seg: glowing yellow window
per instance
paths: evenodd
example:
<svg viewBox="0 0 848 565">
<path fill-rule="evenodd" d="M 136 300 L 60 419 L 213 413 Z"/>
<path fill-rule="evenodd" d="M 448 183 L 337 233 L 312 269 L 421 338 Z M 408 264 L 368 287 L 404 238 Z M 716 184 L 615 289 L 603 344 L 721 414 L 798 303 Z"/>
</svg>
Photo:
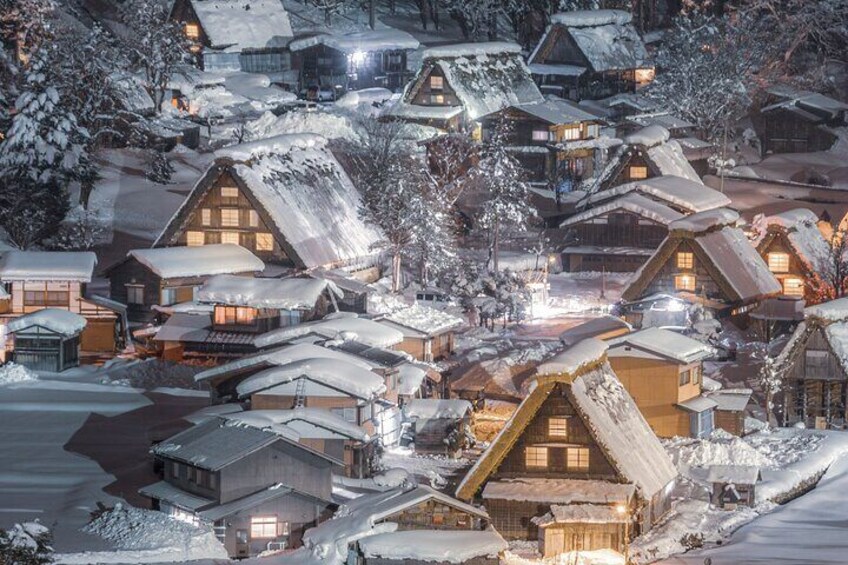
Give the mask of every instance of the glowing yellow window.
<svg viewBox="0 0 848 565">
<path fill-rule="evenodd" d="M 590 457 L 588 448 L 568 448 L 566 456 L 566 466 L 568 471 L 585 471 L 589 469 L 589 459 Z"/>
<path fill-rule="evenodd" d="M 787 278 L 783 280 L 783 286 L 784 294 L 788 296 L 797 297 L 804 297 L 804 282 L 801 278 L 792 278 Z"/>
<path fill-rule="evenodd" d="M 655 70 L 652 68 L 645 68 L 641 69 L 635 69 L 635 80 L 638 84 L 643 85 L 647 84 L 653 81 L 655 77 Z"/>
<path fill-rule="evenodd" d="M 226 198 L 236 198 L 240 195 L 237 187 L 221 187 L 221 197 Z"/>
<path fill-rule="evenodd" d="M 629 167 L 629 178 L 632 180 L 642 180 L 648 178 L 648 170 L 647 166 L 634 166 Z"/>
<path fill-rule="evenodd" d="M 221 208 L 220 212 L 221 214 L 221 225 L 225 227 L 239 227 L 239 210 L 236 208 Z"/>
<path fill-rule="evenodd" d="M 431 104 L 442 105 L 445 103 L 444 95 L 440 94 L 434 94 L 430 96 L 430 100 Z"/>
<path fill-rule="evenodd" d="M 566 141 L 577 140 L 581 139 L 581 130 L 580 126 L 571 126 L 563 129 L 563 134 L 562 139 Z"/>
<path fill-rule="evenodd" d="M 548 450 L 544 447 L 527 447 L 525 450 L 525 463 L 526 467 L 540 468 L 547 467 L 548 461 Z"/>
<path fill-rule="evenodd" d="M 249 226 L 252 227 L 258 227 L 259 223 L 259 218 L 258 213 L 254 210 L 250 210 L 248 216 L 249 222 Z"/>
<path fill-rule="evenodd" d="M 205 208 L 201 210 L 201 221 L 203 226 L 211 226 L 211 209 Z"/>
<path fill-rule="evenodd" d="M 200 231 L 186 231 L 186 242 L 187 246 L 201 246 L 205 244 L 205 236 L 204 232 Z"/>
<path fill-rule="evenodd" d="M 236 245 L 240 244 L 240 234 L 237 232 L 221 232 L 221 243 L 228 244 L 236 244 Z"/>
<path fill-rule="evenodd" d="M 198 24 L 187 23 L 185 26 L 185 33 L 187 37 L 191 39 L 195 39 L 199 38 L 200 32 Z"/>
<path fill-rule="evenodd" d="M 256 251 L 273 251 L 273 236 L 269 233 L 256 233 Z"/>
<path fill-rule="evenodd" d="M 684 274 L 675 276 L 675 289 L 678 290 L 694 292 L 696 285 L 696 278 L 692 275 Z"/>
<path fill-rule="evenodd" d="M 567 437 L 568 433 L 567 422 L 567 418 L 548 418 L 548 435 L 551 437 L 557 437 L 562 438 Z"/>
<path fill-rule="evenodd" d="M 239 324 L 245 325 L 254 324 L 256 317 L 256 311 L 254 308 L 246 307 L 238 307 L 236 314 L 236 322 Z"/>
<path fill-rule="evenodd" d="M 693 269 L 694 265 L 694 256 L 692 252 L 678 252 L 676 258 L 677 269 Z"/>
<path fill-rule="evenodd" d="M 429 78 L 430 90 L 443 90 L 444 86 L 444 81 L 443 77 L 437 76 L 432 76 Z"/>
<path fill-rule="evenodd" d="M 251 539 L 268 539 L 277 537 L 277 518 L 274 516 L 251 516 L 250 531 L 250 535 Z"/>
<path fill-rule="evenodd" d="M 782 252 L 769 252 L 767 258 L 770 271 L 777 273 L 785 273 L 789 271 L 789 254 Z"/>
</svg>

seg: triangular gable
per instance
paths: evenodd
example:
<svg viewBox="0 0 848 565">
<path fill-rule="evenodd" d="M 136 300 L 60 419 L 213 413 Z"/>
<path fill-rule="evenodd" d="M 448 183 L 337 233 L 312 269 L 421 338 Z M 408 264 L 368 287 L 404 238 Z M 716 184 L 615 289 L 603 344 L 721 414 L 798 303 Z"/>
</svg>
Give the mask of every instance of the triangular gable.
<svg viewBox="0 0 848 565">
<path fill-rule="evenodd" d="M 591 63 L 568 32 L 566 27 L 559 23 L 553 23 L 548 26 L 544 34 L 528 59 L 528 64 L 546 64 L 551 52 L 559 42 L 564 41 L 568 43 L 572 52 L 578 54 L 581 60 L 563 63 L 548 63 L 554 65 L 558 64 L 567 65 L 579 65 L 587 68 L 591 68 Z"/>
</svg>

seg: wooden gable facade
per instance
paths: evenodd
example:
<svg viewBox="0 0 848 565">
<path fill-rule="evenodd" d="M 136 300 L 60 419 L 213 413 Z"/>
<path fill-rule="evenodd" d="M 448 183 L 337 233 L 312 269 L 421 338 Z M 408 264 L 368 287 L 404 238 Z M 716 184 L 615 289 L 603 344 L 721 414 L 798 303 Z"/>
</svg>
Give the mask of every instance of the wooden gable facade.
<svg viewBox="0 0 848 565">
<path fill-rule="evenodd" d="M 757 247 L 757 251 L 769 267 L 769 269 L 780 283 L 782 288 L 782 294 L 789 297 L 806 299 L 809 303 L 815 301 L 816 297 L 813 281 L 817 275 L 811 272 L 806 262 L 800 258 L 797 251 L 790 241 L 784 229 L 776 227 L 770 227 L 765 236 Z"/>
<path fill-rule="evenodd" d="M 753 119 L 757 128 L 759 136 L 762 141 L 762 155 L 788 153 L 797 153 L 825 151 L 831 148 L 838 138 L 835 132 L 827 127 L 825 121 L 812 113 L 801 111 L 793 107 L 778 107 L 761 113 Z M 842 125 L 837 122 L 836 126 Z"/>
<path fill-rule="evenodd" d="M 170 19 L 181 26 L 184 34 L 189 41 L 191 50 L 198 58 L 198 62 L 202 63 L 202 57 L 200 53 L 203 48 L 211 45 L 210 39 L 203 27 L 199 17 L 194 9 L 190 0 L 175 0 L 171 8 Z"/>
<path fill-rule="evenodd" d="M 402 99 L 402 103 L 407 110 L 392 114 L 392 117 L 405 121 L 433 127 L 452 133 L 464 131 L 469 127 L 461 102 L 437 60 L 430 59 L 425 61 L 418 74 L 410 84 Z"/>
<path fill-rule="evenodd" d="M 631 182 L 663 176 L 662 172 L 655 162 L 650 158 L 645 148 L 637 145 L 629 145 L 622 148 L 620 154 L 614 158 L 615 162 L 609 175 L 601 181 L 599 190 L 603 190 Z"/>
</svg>

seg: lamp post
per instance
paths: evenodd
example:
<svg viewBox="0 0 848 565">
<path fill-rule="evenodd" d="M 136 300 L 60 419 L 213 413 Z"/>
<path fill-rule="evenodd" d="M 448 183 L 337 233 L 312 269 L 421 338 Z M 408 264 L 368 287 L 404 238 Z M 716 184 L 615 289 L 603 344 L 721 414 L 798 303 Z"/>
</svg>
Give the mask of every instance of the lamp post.
<svg viewBox="0 0 848 565">
<path fill-rule="evenodd" d="M 629 565 L 629 539 L 630 517 L 628 506 L 624 504 L 616 505 L 616 512 L 625 517 L 624 528 L 624 565 Z"/>
</svg>

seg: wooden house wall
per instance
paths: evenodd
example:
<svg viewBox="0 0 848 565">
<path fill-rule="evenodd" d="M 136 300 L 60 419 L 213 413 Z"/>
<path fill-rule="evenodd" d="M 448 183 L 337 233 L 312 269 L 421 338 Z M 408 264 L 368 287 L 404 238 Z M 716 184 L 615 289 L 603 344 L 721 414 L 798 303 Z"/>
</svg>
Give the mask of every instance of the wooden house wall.
<svg viewBox="0 0 848 565">
<path fill-rule="evenodd" d="M 397 523 L 399 531 L 418 530 L 481 530 L 484 526 L 479 517 L 458 508 L 431 499 L 381 519 L 382 523 Z"/>
<path fill-rule="evenodd" d="M 618 523 L 605 524 L 581 523 L 564 523 L 562 524 L 553 524 L 539 529 L 539 549 L 544 557 L 556 557 L 561 553 L 579 551 L 591 551 L 609 549 L 624 553 L 625 525 Z"/>
<path fill-rule="evenodd" d="M 507 540 L 537 540 L 539 535 L 539 528 L 532 521 L 533 517 L 542 516 L 550 510 L 550 504 L 526 501 L 519 501 L 496 499 L 485 499 L 485 505 L 493 525 L 500 535 Z"/>
<path fill-rule="evenodd" d="M 733 435 L 740 436 L 744 435 L 744 427 L 745 411 L 714 410 L 714 428 L 723 430 Z"/>
<path fill-rule="evenodd" d="M 469 427 L 469 418 L 466 417 L 458 420 L 453 418 L 438 418 L 426 419 L 420 418 L 414 423 L 415 437 L 415 443 L 416 451 L 427 453 L 454 454 L 444 442 L 444 439 L 454 430 L 461 430 Z"/>
<path fill-rule="evenodd" d="M 617 174 L 609 180 L 605 182 L 603 188 L 609 188 L 621 185 L 636 180 L 646 180 L 644 179 L 637 179 L 631 176 L 631 167 L 647 167 L 648 174 L 646 178 L 653 178 L 659 175 L 654 164 L 647 159 L 641 150 L 637 149 L 633 149 L 625 155 L 621 163 L 619 164 Z"/>
<path fill-rule="evenodd" d="M 575 245 L 588 246 L 613 246 L 632 247 L 644 249 L 657 249 L 668 234 L 668 228 L 638 214 L 621 209 L 617 209 L 587 221 L 568 227 L 567 231 L 575 238 Z M 594 223 L 594 219 L 604 221 L 606 223 Z"/>
<path fill-rule="evenodd" d="M 681 240 L 673 253 L 666 259 L 661 268 L 654 276 L 640 296 L 647 296 L 658 293 L 674 293 L 678 292 L 675 287 L 675 275 L 682 274 L 694 274 L 696 279 L 695 294 L 699 296 L 705 296 L 710 299 L 733 302 L 733 298 L 726 295 L 704 265 L 705 256 L 697 245 L 693 245 L 687 240 Z M 694 252 L 694 269 L 690 270 L 677 269 L 677 252 Z"/>
<path fill-rule="evenodd" d="M 183 33 L 185 28 L 185 24 L 194 24 L 198 26 L 200 34 L 197 40 L 198 45 L 209 46 L 210 42 L 208 36 L 203 28 L 199 19 L 189 0 L 176 0 L 173 5 L 171 12 L 170 19 L 175 22 L 181 24 Z"/>
<path fill-rule="evenodd" d="M 566 27 L 561 25 L 554 25 L 547 37 L 546 43 L 541 47 L 537 56 L 532 62 L 535 63 L 571 65 L 589 67 L 589 62 L 569 33 Z"/>
<path fill-rule="evenodd" d="M 764 154 L 773 153 L 790 153 L 824 151 L 830 148 L 836 140 L 835 136 L 816 123 L 811 122 L 800 117 L 796 113 L 783 109 L 777 109 L 763 114 L 760 121 L 762 134 L 762 149 Z"/>
<path fill-rule="evenodd" d="M 461 106 L 462 104 L 451 85 L 450 85 L 441 68 L 438 64 L 433 64 L 422 69 L 422 74 L 420 78 L 420 84 L 417 90 L 407 102 L 414 105 L 425 106 Z M 443 89 L 439 90 L 432 90 L 430 84 L 430 76 L 443 77 Z M 440 94 L 444 96 L 444 101 L 440 104 L 431 102 L 431 95 L 438 95 Z"/>
<path fill-rule="evenodd" d="M 809 276 L 806 265 L 800 259 L 794 249 L 789 243 L 785 234 L 782 230 L 773 236 L 765 246 L 761 246 L 758 250 L 765 263 L 768 265 L 768 254 L 774 252 L 780 252 L 788 254 L 789 258 L 789 266 L 787 271 L 782 273 L 777 272 L 773 272 L 774 277 L 780 282 L 783 288 L 785 279 L 790 278 L 799 278 L 805 282 L 804 291 L 804 297 L 808 302 L 813 300 L 815 296 L 809 284 L 806 284 Z"/>
<path fill-rule="evenodd" d="M 340 85 L 346 88 L 347 58 L 344 53 L 320 43 L 292 53 L 292 67 L 300 71 L 301 82 L 303 89 L 314 86 L 331 87 L 336 85 L 341 78 L 345 82 Z"/>
</svg>

